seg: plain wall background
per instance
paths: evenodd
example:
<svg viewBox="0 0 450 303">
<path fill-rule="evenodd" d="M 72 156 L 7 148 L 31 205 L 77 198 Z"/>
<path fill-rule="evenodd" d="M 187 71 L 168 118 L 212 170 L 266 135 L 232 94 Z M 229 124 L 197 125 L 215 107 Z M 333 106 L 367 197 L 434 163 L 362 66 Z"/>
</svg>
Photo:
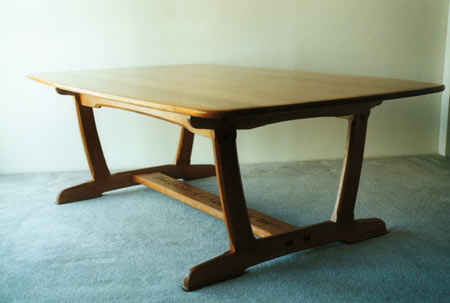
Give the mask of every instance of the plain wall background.
<svg viewBox="0 0 450 303">
<path fill-rule="evenodd" d="M 27 74 L 47 71 L 193 63 L 205 63 L 279 68 L 397 78 L 442 83 L 446 40 L 448 0 L 238 0 L 95 0 L 0 0 L 0 173 L 72 170 L 87 169 L 78 129 L 73 101 L 69 97 L 57 95 L 53 89 L 24 78 Z M 238 132 L 238 147 L 241 163 L 337 158 L 343 157 L 347 123 L 340 119 L 323 118 L 280 123 L 250 131 Z M 384 156 L 438 153 L 440 96 L 435 95 L 386 102 L 371 112 L 365 156 Z M 109 109 L 99 109 L 95 113 L 106 157 L 111 169 L 162 164 L 173 160 L 178 139 L 179 127 L 140 115 Z M 193 162 L 212 162 L 211 144 L 206 138 L 196 138 Z"/>
</svg>

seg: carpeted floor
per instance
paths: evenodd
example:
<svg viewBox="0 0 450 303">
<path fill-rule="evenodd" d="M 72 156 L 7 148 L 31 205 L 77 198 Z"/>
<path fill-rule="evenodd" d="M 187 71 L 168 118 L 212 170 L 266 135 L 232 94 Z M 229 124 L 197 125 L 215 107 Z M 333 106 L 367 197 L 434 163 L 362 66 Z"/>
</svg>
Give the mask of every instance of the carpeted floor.
<svg viewBox="0 0 450 303">
<path fill-rule="evenodd" d="M 0 176 L 0 302 L 275 302 L 450 302 L 450 159 L 437 156 L 365 159 L 355 217 L 380 217 L 386 222 L 389 231 L 387 235 L 351 245 L 337 243 L 285 256 L 250 268 L 246 274 L 236 279 L 188 293 L 181 291 L 182 280 L 190 267 L 226 251 L 228 243 L 223 222 L 142 186 L 138 186 L 106 194 L 101 198 L 59 206 L 54 203 L 56 194 L 60 189 L 89 179 L 88 172 L 67 172 Z M 308 162 L 280 163 L 242 166 L 242 173 L 248 206 L 295 225 L 305 225 L 328 219 L 333 209 L 342 161 L 313 161 Z M 209 191 L 217 192 L 215 177 L 190 182 Z"/>
</svg>

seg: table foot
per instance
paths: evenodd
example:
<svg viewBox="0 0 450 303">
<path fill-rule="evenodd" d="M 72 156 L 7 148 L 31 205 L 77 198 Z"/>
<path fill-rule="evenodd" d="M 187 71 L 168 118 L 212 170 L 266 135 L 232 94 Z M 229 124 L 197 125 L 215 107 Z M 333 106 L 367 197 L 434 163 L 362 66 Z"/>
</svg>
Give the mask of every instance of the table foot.
<svg viewBox="0 0 450 303">
<path fill-rule="evenodd" d="M 198 265 L 192 268 L 184 279 L 184 283 L 182 287 L 183 291 L 193 291 L 201 288 L 210 285 L 241 276 L 245 271 L 248 266 L 243 265 L 239 260 L 240 259 L 238 253 L 232 253 L 230 251 Z"/>
<path fill-rule="evenodd" d="M 104 191 L 104 182 L 98 181 L 91 181 L 84 183 L 67 188 L 63 189 L 57 196 L 56 204 L 63 204 L 89 199 L 100 197 Z"/>
<path fill-rule="evenodd" d="M 160 166 L 147 168 L 122 172 L 110 175 L 102 178 L 77 185 L 62 190 L 57 197 L 57 204 L 62 204 L 100 197 L 104 192 L 136 185 L 139 185 L 132 179 L 136 175 L 156 172 L 160 172 L 177 179 L 197 179 L 211 176 L 215 176 L 215 165 L 188 165 L 184 166 L 172 165 L 164 165 Z"/>
<path fill-rule="evenodd" d="M 386 234 L 387 230 L 386 225 L 384 221 L 378 218 L 368 218 L 366 219 L 359 219 L 354 221 L 349 227 L 349 231 L 346 238 L 341 241 L 348 244 L 352 244 L 354 243 L 372 238 Z"/>
<path fill-rule="evenodd" d="M 192 291 L 213 284 L 239 276 L 244 273 L 245 269 L 254 265 L 285 255 L 311 248 L 339 241 L 350 244 L 382 235 L 387 233 L 386 226 L 382 220 L 377 218 L 357 219 L 353 223 L 343 224 L 327 221 L 305 227 L 297 228 L 296 230 L 282 234 L 261 238 L 256 240 L 250 249 L 234 253 L 229 251 L 219 256 L 193 267 L 184 280 L 183 290 Z"/>
</svg>

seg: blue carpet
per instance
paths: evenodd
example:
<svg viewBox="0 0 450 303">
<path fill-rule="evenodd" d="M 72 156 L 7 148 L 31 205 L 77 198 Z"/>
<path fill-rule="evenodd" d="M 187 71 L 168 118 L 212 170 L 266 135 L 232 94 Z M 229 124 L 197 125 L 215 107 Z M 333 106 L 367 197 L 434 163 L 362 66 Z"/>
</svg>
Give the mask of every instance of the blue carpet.
<svg viewBox="0 0 450 303">
<path fill-rule="evenodd" d="M 351 245 L 336 243 L 286 256 L 252 267 L 241 277 L 188 293 L 181 291 L 182 280 L 189 268 L 228 250 L 228 240 L 223 222 L 152 190 L 139 186 L 108 193 L 101 198 L 58 206 L 54 203 L 56 194 L 60 189 L 88 180 L 87 172 L 66 172 L 0 176 L 0 302 L 265 302 L 450 302 L 450 160 L 439 156 L 419 156 L 413 157 L 365 159 L 355 217 L 380 217 L 386 222 L 389 231 L 387 235 Z M 339 181 L 341 161 L 313 161 L 249 165 L 241 167 L 248 206 L 295 225 L 305 225 L 328 219 L 332 211 Z M 215 177 L 190 182 L 206 190 L 217 193 Z"/>
</svg>

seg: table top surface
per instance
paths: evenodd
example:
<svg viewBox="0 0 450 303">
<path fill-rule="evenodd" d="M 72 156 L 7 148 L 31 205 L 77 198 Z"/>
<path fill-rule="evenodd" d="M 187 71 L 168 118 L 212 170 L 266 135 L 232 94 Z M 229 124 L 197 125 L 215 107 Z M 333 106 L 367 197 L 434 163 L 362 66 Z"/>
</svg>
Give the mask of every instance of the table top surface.
<svg viewBox="0 0 450 303">
<path fill-rule="evenodd" d="M 442 91 L 445 87 L 440 84 L 391 79 L 283 70 L 241 67 L 206 65 L 175 65 L 169 66 L 144 67 L 45 73 L 30 75 L 29 78 L 67 91 L 95 96 L 130 104 L 193 116 L 208 118 L 218 118 L 234 115 L 248 115 L 299 110 L 327 106 L 394 99 L 428 94 Z"/>
</svg>

